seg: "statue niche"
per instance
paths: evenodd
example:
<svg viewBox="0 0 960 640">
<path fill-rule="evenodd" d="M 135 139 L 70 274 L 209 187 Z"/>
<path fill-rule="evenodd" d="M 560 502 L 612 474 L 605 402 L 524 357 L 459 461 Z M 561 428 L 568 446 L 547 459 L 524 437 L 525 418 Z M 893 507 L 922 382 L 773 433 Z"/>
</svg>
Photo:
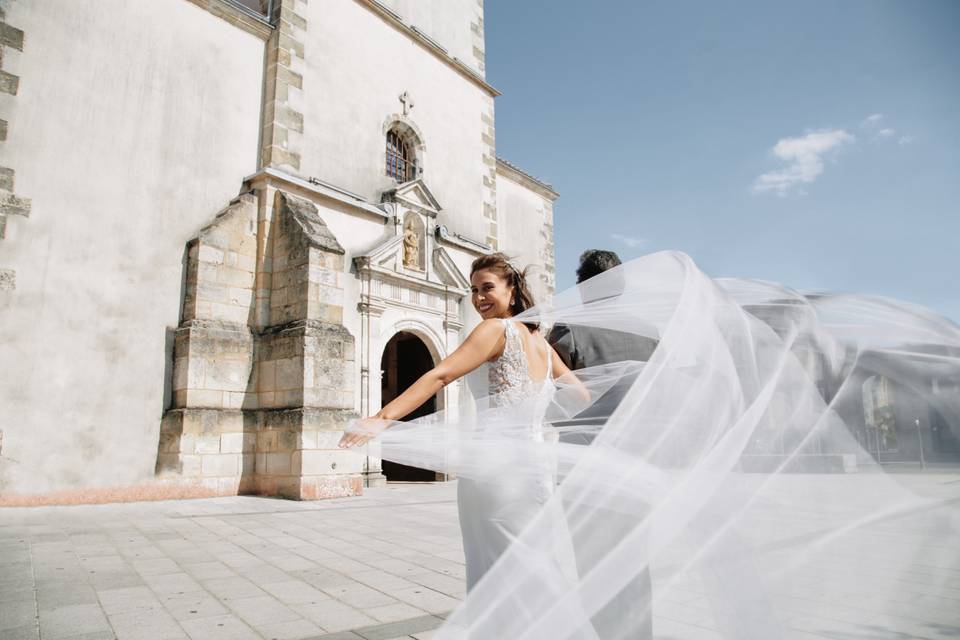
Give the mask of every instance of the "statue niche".
<svg viewBox="0 0 960 640">
<path fill-rule="evenodd" d="M 424 270 L 425 243 L 425 232 L 424 225 L 419 216 L 413 212 L 409 212 L 405 217 L 402 231 L 403 235 L 403 266 L 409 269 Z"/>
</svg>

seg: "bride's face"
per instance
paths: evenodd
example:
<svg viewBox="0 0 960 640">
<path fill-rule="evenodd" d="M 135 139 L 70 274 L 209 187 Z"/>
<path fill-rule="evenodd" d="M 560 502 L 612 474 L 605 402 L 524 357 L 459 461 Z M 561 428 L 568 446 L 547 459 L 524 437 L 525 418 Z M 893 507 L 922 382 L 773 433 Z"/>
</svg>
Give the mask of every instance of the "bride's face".
<svg viewBox="0 0 960 640">
<path fill-rule="evenodd" d="M 484 269 L 475 272 L 471 277 L 472 304 L 483 319 L 510 317 L 510 304 L 513 294 L 513 286 L 500 276 L 492 271 Z"/>
</svg>

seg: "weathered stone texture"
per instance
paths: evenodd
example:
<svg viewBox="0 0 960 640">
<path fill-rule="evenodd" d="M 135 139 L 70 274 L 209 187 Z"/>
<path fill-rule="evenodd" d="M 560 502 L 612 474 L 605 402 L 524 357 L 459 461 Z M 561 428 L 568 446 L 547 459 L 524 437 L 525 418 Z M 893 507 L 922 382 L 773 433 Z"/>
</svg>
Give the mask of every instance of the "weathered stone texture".
<svg viewBox="0 0 960 640">
<path fill-rule="evenodd" d="M 268 43 L 267 66 L 265 83 L 263 129 L 261 153 L 261 166 L 274 167 L 299 172 L 302 151 L 303 115 L 294 105 L 302 103 L 303 76 L 294 68 L 303 63 L 305 34 L 309 24 L 303 16 L 306 6 L 305 0 L 275 0 L 276 27 Z"/>
<path fill-rule="evenodd" d="M 253 354 L 254 338 L 249 328 L 243 325 L 213 321 L 191 320 L 180 327 L 175 334 L 174 357 L 173 406 L 177 408 L 194 407 L 227 408 L 238 409 L 255 404 L 255 393 L 248 398 L 247 393 L 255 387 Z"/>
<path fill-rule="evenodd" d="M 236 199 L 216 217 L 213 223 L 202 230 L 198 237 L 188 245 L 188 261 L 183 320 L 203 319 L 226 321 L 246 325 L 250 320 L 253 308 L 257 253 L 257 201 L 253 195 L 244 195 Z"/>
<path fill-rule="evenodd" d="M 197 484 L 220 495 L 252 492 L 254 488 L 255 445 L 257 424 L 256 416 L 237 410 L 195 409 L 177 409 L 167 412 L 162 422 L 157 467 L 158 475 L 177 475 L 185 482 Z"/>
<path fill-rule="evenodd" d="M 254 196 L 239 197 L 188 245 L 186 290 L 181 327 L 174 334 L 173 408 L 163 419 L 157 474 L 174 474 L 220 495 L 246 491 L 306 500 L 362 492 L 362 456 L 336 448 L 345 423 L 354 417 L 354 337 L 342 326 L 344 251 L 310 201 L 277 190 L 271 224 L 259 224 Z M 257 330 L 255 319 L 256 294 L 265 296 L 270 303 L 269 325 Z M 258 264 L 258 246 L 270 246 L 270 269 Z M 268 286 L 257 291 L 257 273 Z M 257 238 L 257 233 L 269 233 L 269 239 Z"/>
<path fill-rule="evenodd" d="M 482 126 L 481 130 L 482 156 L 483 163 L 488 167 L 488 171 L 481 176 L 483 188 L 483 214 L 487 221 L 487 225 L 485 242 L 496 251 L 499 245 L 499 236 L 496 211 L 497 205 L 496 164 L 494 113 L 494 101 L 492 97 L 488 97 L 485 101 L 485 106 L 480 115 Z"/>
<path fill-rule="evenodd" d="M 284 23 L 301 30 L 307 30 L 307 23 L 305 19 L 299 15 L 291 8 L 290 3 L 284 3 L 280 5 L 280 20 Z"/>
<path fill-rule="evenodd" d="M 8 46 L 21 51 L 23 50 L 24 34 L 22 30 L 13 27 L 5 22 L 0 22 L 0 46 Z"/>
<path fill-rule="evenodd" d="M 31 208 L 31 199 L 20 197 L 8 192 L 0 192 L 0 214 L 5 215 L 14 215 L 29 216 Z"/>
<path fill-rule="evenodd" d="M 19 77 L 4 71 L 0 70 L 0 92 L 16 95 L 19 87 Z"/>
<path fill-rule="evenodd" d="M 0 191 L 12 192 L 14 189 L 14 172 L 12 169 L 4 167 L 0 167 Z"/>
<path fill-rule="evenodd" d="M 356 416 L 351 411 L 314 408 L 291 409 L 261 412 L 262 421 L 257 440 L 256 459 L 257 492 L 266 495 L 278 495 L 295 499 L 314 499 L 358 494 L 362 492 L 362 457 L 354 451 L 340 450 L 337 446 L 344 424 Z"/>
<path fill-rule="evenodd" d="M 552 202 L 545 202 L 544 207 L 544 223 L 541 229 L 541 251 L 539 256 L 543 269 L 541 270 L 540 277 L 545 290 L 548 294 L 552 294 L 555 290 L 555 250 L 554 239 L 553 206 Z"/>
<path fill-rule="evenodd" d="M 485 44 L 484 21 L 484 11 L 483 0 L 477 0 L 474 9 L 474 16 L 470 24 L 474 65 L 477 71 L 481 76 L 485 76 Z"/>
<path fill-rule="evenodd" d="M 10 168 L 0 167 L 0 240 L 6 236 L 6 217 L 10 215 L 29 216 L 31 208 L 31 199 L 21 197 L 14 194 L 14 170 Z M 11 26 L 5 22 L 0 21 L 0 92 L 16 95 L 19 87 L 19 77 L 2 70 L 4 47 L 11 47 L 22 51 L 24 35 L 22 31 Z M 0 121 L 0 141 L 6 141 L 8 132 L 8 124 L 5 119 Z"/>
<path fill-rule="evenodd" d="M 15 271 L 8 269 L 0 269 L 0 291 L 13 291 L 16 287 Z"/>
<path fill-rule="evenodd" d="M 12 215 L 29 216 L 31 209 L 31 199 L 14 195 L 14 169 L 0 166 L 0 239 L 6 238 L 7 216 Z M 5 23 L 5 15 L 0 8 L 0 92 L 16 96 L 19 89 L 19 77 L 3 70 L 5 48 L 9 47 L 22 52 L 24 44 L 24 31 Z M 15 270 L 3 269 L 0 273 L 0 291 L 11 291 L 15 289 Z M 0 141 L 6 141 L 8 136 L 8 123 L 6 119 L 0 119 Z"/>
<path fill-rule="evenodd" d="M 343 258 L 344 250 L 319 216 L 316 208 L 310 201 L 282 192 L 277 192 L 274 209 L 275 213 L 269 324 L 276 326 L 299 320 L 311 319 L 340 324 L 342 320 L 342 289 L 341 276 L 344 266 Z"/>
</svg>

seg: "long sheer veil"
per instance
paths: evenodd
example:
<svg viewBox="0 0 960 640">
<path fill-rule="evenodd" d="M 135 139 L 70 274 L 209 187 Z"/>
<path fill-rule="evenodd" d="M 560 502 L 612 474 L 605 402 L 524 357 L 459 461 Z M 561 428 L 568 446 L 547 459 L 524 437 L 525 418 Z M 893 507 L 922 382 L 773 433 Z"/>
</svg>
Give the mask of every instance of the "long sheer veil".
<svg viewBox="0 0 960 640">
<path fill-rule="evenodd" d="M 631 333 L 660 341 L 648 362 L 623 362 L 576 371 L 578 381 L 560 379 L 550 397 L 507 408 L 481 398 L 471 413 L 440 413 L 387 430 L 381 437 L 383 458 L 483 481 L 509 483 L 550 468 L 557 482 L 551 497 L 440 630 L 436 638 L 520 639 L 633 638 L 638 620 L 653 611 L 658 638 L 803 638 L 946 637 L 960 634 L 960 476 L 934 471 L 936 443 L 960 442 L 960 327 L 928 310 L 890 300 L 847 295 L 804 294 L 769 282 L 709 278 L 683 253 L 662 252 L 634 260 L 561 294 L 517 319 Z M 653 577 L 653 598 L 629 598 L 631 585 L 648 570 Z M 615 603 L 622 609 L 600 632 L 595 618 Z M 531 423 L 560 435 L 541 442 L 528 438 Z"/>
</svg>

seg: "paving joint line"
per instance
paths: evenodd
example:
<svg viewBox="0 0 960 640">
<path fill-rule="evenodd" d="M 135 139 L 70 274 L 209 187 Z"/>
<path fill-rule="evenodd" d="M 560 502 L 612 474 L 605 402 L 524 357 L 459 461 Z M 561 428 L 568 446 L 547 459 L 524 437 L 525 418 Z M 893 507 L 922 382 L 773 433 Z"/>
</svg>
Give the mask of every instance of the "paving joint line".
<svg viewBox="0 0 960 640">
<path fill-rule="evenodd" d="M 445 620 L 452 612 L 446 612 L 437 614 L 430 614 L 398 621 L 383 623 L 336 633 L 325 634 L 304 639 L 305 640 L 385 640 L 433 630 L 441 626 Z"/>
<path fill-rule="evenodd" d="M 396 504 L 382 504 L 347 506 L 325 507 L 294 509 L 263 512 L 258 511 L 229 513 L 207 514 L 181 514 L 166 516 L 174 520 L 202 518 L 224 518 L 242 516 L 266 516 L 280 514 L 286 514 L 321 513 L 329 511 L 361 510 L 366 509 L 397 509 L 415 506 L 452 504 L 457 502 L 454 498 L 450 500 L 415 502 Z"/>
</svg>

